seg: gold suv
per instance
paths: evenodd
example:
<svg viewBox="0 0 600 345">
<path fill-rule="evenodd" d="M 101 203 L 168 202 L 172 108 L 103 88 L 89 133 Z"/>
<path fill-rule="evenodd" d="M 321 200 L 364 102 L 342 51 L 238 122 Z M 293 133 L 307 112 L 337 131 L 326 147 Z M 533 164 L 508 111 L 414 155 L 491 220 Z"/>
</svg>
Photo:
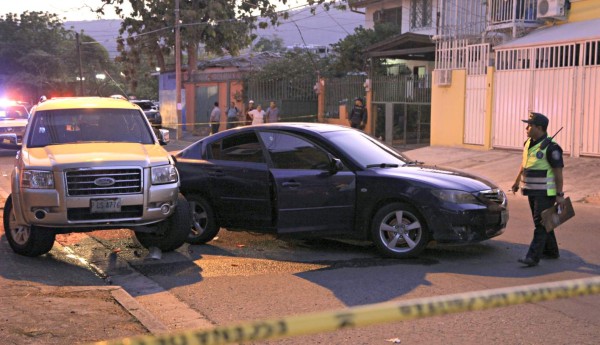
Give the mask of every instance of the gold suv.
<svg viewBox="0 0 600 345">
<path fill-rule="evenodd" d="M 160 130 L 157 137 L 141 109 L 127 101 L 109 98 L 84 97 L 52 99 L 37 105 L 33 111 L 21 144 L 11 146 L 19 150 L 11 178 L 11 195 L 7 198 L 4 210 L 4 226 L 7 239 L 14 252 L 28 256 L 36 256 L 48 252 L 52 247 L 56 234 L 104 229 L 131 228 L 139 241 L 144 247 L 156 247 L 164 251 L 173 250 L 183 244 L 190 230 L 189 207 L 185 199 L 179 193 L 179 176 L 172 159 L 162 146 L 168 141 L 167 131 Z M 0 134 L 0 142 L 13 142 L 9 134 Z"/>
</svg>

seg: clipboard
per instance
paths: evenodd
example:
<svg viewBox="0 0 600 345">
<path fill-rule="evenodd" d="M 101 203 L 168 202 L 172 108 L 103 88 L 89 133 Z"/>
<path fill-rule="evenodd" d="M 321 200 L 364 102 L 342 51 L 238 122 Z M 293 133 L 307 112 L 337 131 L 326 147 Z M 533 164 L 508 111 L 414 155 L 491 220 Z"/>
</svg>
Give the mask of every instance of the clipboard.
<svg viewBox="0 0 600 345">
<path fill-rule="evenodd" d="M 547 233 L 553 230 L 571 218 L 575 216 L 575 213 L 571 201 L 569 197 L 565 198 L 564 209 L 563 208 L 559 214 L 557 204 L 543 211 L 541 215 L 542 219 L 542 223 L 546 229 Z"/>
</svg>

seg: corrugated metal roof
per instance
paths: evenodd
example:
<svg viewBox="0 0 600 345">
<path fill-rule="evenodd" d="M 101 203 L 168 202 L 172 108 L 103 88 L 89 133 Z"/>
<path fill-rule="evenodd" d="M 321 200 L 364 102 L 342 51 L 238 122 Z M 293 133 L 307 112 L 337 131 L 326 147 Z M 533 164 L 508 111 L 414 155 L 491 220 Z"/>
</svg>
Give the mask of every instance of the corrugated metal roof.
<svg viewBox="0 0 600 345">
<path fill-rule="evenodd" d="M 505 44 L 499 45 L 494 48 L 496 50 L 517 48 L 533 46 L 549 45 L 574 42 L 589 40 L 600 39 L 600 19 L 594 19 L 585 21 L 569 23 L 547 27 L 540 28 L 523 37 L 514 40 Z"/>
</svg>

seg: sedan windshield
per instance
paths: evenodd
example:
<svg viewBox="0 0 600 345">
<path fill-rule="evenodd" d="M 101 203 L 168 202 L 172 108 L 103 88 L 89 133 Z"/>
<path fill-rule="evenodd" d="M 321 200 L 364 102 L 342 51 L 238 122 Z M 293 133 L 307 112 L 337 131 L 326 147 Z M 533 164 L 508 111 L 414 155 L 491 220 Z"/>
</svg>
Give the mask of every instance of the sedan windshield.
<svg viewBox="0 0 600 345">
<path fill-rule="evenodd" d="M 69 109 L 38 111 L 35 115 L 28 140 L 28 147 L 42 147 L 48 145 L 93 142 L 125 142 L 147 144 L 154 144 L 154 139 L 150 130 L 146 124 L 145 116 L 139 110 L 127 109 L 109 109 L 99 108 L 97 109 Z"/>
<path fill-rule="evenodd" d="M 358 164 L 364 168 L 379 167 L 384 168 L 402 166 L 410 163 L 409 159 L 393 149 L 362 133 L 357 131 L 336 131 L 323 134 Z"/>
</svg>

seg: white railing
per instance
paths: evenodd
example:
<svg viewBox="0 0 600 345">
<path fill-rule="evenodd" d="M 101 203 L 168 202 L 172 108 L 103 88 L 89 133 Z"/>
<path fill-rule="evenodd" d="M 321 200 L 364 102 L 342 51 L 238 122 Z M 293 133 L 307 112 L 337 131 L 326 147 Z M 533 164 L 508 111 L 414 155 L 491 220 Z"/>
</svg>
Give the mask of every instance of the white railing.
<svg viewBox="0 0 600 345">
<path fill-rule="evenodd" d="M 537 0 L 492 0 L 488 2 L 489 6 L 488 15 L 489 24 L 493 25 L 516 22 L 529 22 L 534 23 L 537 19 Z"/>
</svg>

